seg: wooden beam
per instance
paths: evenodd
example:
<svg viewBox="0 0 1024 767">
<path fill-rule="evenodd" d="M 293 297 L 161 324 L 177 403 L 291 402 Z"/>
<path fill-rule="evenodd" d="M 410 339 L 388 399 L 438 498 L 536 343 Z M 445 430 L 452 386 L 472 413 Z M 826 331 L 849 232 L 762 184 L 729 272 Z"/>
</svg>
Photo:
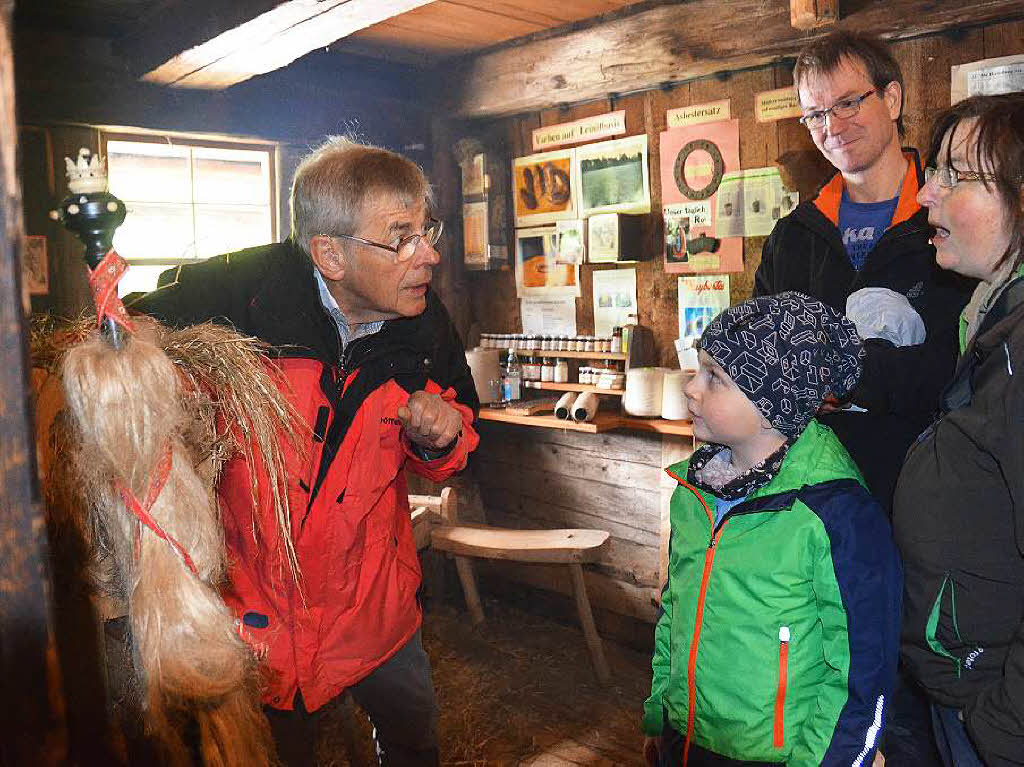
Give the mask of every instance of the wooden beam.
<svg viewBox="0 0 1024 767">
<path fill-rule="evenodd" d="M 357 31 L 429 3 L 434 0 L 289 0 L 234 27 L 223 30 L 200 44 L 178 53 L 142 77 L 146 81 L 181 88 L 221 90 L 252 77 L 284 67 L 307 53 L 326 46 Z"/>
<path fill-rule="evenodd" d="M 825 35 L 829 29 L 805 33 L 791 27 L 788 8 L 784 3 L 759 0 L 693 0 L 685 3 L 662 6 L 584 29 L 554 36 L 541 36 L 467 59 L 456 71 L 444 71 L 443 80 L 453 86 L 451 102 L 445 106 L 451 116 L 475 118 L 527 112 L 652 88 L 663 83 L 690 80 L 723 71 L 760 66 L 794 55 L 808 42 Z M 892 0 L 886 3 L 868 3 L 841 20 L 838 27 L 897 39 L 1024 17 L 1024 3 L 1019 0 Z"/>
<path fill-rule="evenodd" d="M 26 316 L 28 307 L 21 290 L 19 253 L 23 231 L 21 191 L 17 176 L 17 133 L 15 115 L 11 19 L 13 2 L 2 0 L 0 7 L 0 213 L 0 360 L 0 513 L 0 673 L 4 686 L 4 736 L 0 741 L 0 764 L 64 764 L 67 756 L 63 701 L 50 610 L 50 586 L 45 565 L 47 558 L 47 541 L 36 471 L 34 430 L 30 412 Z"/>
<path fill-rule="evenodd" d="M 835 24 L 839 15 L 838 0 L 790 0 L 790 18 L 791 24 L 795 29 L 806 30 Z"/>
</svg>

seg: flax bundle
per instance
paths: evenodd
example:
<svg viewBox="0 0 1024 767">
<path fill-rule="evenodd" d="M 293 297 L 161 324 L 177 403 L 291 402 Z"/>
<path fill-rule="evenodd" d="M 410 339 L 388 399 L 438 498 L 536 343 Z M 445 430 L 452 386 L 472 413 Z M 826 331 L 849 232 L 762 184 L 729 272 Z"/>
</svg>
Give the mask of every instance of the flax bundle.
<svg viewBox="0 0 1024 767">
<path fill-rule="evenodd" d="M 97 586 L 126 606 L 135 651 L 133 661 L 142 692 L 147 733 L 162 747 L 170 764 L 191 764 L 190 750 L 180 734 L 189 718 L 198 722 L 201 756 L 206 765 L 266 765 L 274 761 L 269 729 L 259 705 L 256 658 L 236 631 L 235 621 L 216 590 L 224 578 L 225 545 L 213 490 L 218 468 L 236 450 L 245 455 L 255 478 L 254 453 L 261 453 L 263 475 L 268 477 L 283 541 L 290 543 L 290 526 L 279 441 L 281 434 L 294 439 L 297 420 L 252 342 L 223 327 L 205 325 L 174 332 L 142 319 L 122 349 L 116 351 L 95 333 L 85 334 L 82 326 L 37 334 L 33 344 L 37 364 L 60 372 L 70 418 L 55 417 L 50 435 L 52 473 L 47 481 L 49 505 L 54 513 L 74 521 L 91 550 Z M 172 461 L 166 482 L 149 511 L 160 527 L 183 548 L 194 564 L 194 573 L 171 544 L 143 525 L 126 506 L 118 487 L 125 487 L 144 505 L 159 463 L 169 448 Z M 294 552 L 289 548 L 285 566 L 299 579 Z"/>
</svg>

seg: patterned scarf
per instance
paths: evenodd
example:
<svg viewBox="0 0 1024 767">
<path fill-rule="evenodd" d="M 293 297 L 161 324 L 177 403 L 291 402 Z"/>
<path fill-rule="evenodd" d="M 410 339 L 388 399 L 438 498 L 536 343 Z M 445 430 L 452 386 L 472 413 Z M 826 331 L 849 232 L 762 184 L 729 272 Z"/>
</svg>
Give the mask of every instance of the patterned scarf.
<svg viewBox="0 0 1024 767">
<path fill-rule="evenodd" d="M 694 486 L 723 500 L 738 500 L 746 497 L 767 484 L 776 477 L 790 448 L 797 438 L 792 437 L 775 451 L 763 460 L 742 474 L 736 474 L 731 463 L 731 449 L 723 445 L 706 443 L 697 448 L 691 457 L 686 480 Z"/>
</svg>

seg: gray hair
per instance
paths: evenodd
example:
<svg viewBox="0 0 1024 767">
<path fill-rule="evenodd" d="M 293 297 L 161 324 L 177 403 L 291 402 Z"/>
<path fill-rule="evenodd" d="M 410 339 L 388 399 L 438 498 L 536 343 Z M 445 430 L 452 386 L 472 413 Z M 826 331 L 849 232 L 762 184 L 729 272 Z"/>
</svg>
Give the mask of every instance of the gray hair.
<svg viewBox="0 0 1024 767">
<path fill-rule="evenodd" d="M 410 159 L 389 150 L 361 143 L 345 137 L 332 136 L 302 159 L 295 171 L 290 195 L 292 240 L 310 256 L 310 239 L 319 234 L 355 234 L 365 201 L 373 194 L 395 197 L 407 206 L 424 199 L 430 207 L 433 201 L 430 186 L 422 169 Z"/>
</svg>

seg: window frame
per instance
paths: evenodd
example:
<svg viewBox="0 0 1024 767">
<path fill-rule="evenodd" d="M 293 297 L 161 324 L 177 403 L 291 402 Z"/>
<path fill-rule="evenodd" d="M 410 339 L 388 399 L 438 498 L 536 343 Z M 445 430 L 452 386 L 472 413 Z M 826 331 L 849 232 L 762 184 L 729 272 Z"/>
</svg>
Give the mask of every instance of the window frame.
<svg viewBox="0 0 1024 767">
<path fill-rule="evenodd" d="M 191 134 L 180 134 L 169 132 L 132 131 L 123 129 L 100 130 L 100 155 L 109 159 L 108 142 L 115 141 L 149 144 L 168 144 L 173 146 L 265 152 L 268 158 L 269 195 L 271 242 L 277 242 L 279 237 L 280 202 L 280 184 L 278 176 L 279 160 L 279 142 L 248 139 L 214 138 Z M 144 266 L 165 266 L 169 268 L 202 261 L 206 258 L 190 258 L 186 257 L 155 259 L 125 257 L 126 263 Z M 195 203 L 190 204 L 194 214 Z"/>
</svg>

